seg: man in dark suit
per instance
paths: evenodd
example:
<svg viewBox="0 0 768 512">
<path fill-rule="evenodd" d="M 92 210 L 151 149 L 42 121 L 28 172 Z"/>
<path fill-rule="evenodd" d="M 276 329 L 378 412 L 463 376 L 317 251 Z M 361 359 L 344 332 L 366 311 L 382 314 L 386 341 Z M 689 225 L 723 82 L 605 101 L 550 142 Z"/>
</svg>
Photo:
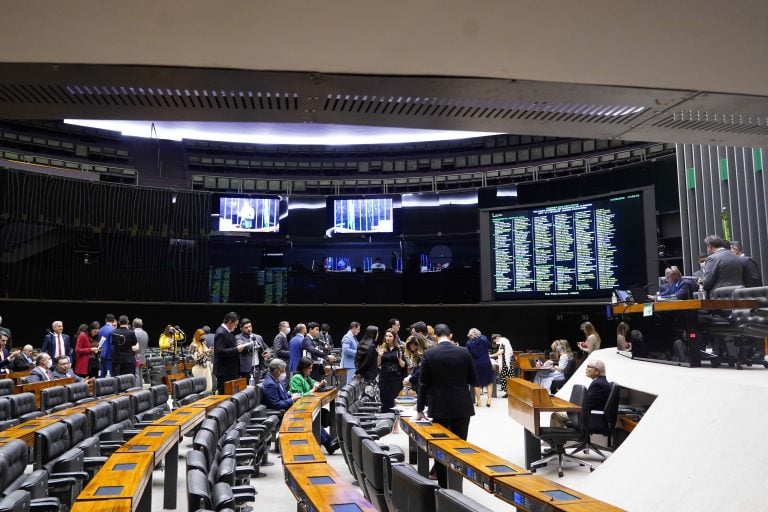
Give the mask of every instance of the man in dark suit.
<svg viewBox="0 0 768 512">
<path fill-rule="evenodd" d="M 8 336 L 4 333 L 0 332 L 0 372 L 6 373 L 11 371 L 11 366 L 13 358 L 18 356 L 19 351 L 15 351 L 14 354 L 10 354 L 7 348 Z"/>
<path fill-rule="evenodd" d="M 743 273 L 744 266 L 739 257 L 734 254 L 727 249 L 725 241 L 721 238 L 715 235 L 709 235 L 704 240 L 709 256 L 706 261 L 702 276 L 703 286 L 708 295 L 715 289 L 728 286 L 744 286 Z"/>
<path fill-rule="evenodd" d="M 743 267 L 743 271 L 744 287 L 758 287 L 762 286 L 762 275 L 756 261 L 743 252 L 742 246 L 739 242 L 731 241 L 731 252 L 739 257 Z"/>
<path fill-rule="evenodd" d="M 60 321 L 54 321 L 52 324 L 52 332 L 50 331 L 46 335 L 41 347 L 41 352 L 45 352 L 53 357 L 59 357 L 64 356 L 71 357 L 72 349 L 69 335 L 63 333 L 63 323 Z"/>
<path fill-rule="evenodd" d="M 224 386 L 225 382 L 239 378 L 239 371 L 240 365 L 239 354 L 244 349 L 243 345 L 237 345 L 233 333 L 239 322 L 239 316 L 234 312 L 230 312 L 225 315 L 222 323 L 215 332 L 214 343 L 214 364 L 213 369 L 217 379 L 217 392 L 224 395 Z"/>
<path fill-rule="evenodd" d="M 586 376 L 592 380 L 587 390 L 588 407 L 590 411 L 600 411 L 600 414 L 590 414 L 590 425 L 601 425 L 605 421 L 602 413 L 610 393 L 610 383 L 607 381 L 605 364 L 600 360 L 593 359 L 587 361 L 586 368 Z M 551 427 L 564 427 L 569 419 L 567 415 L 560 413 L 553 413 L 550 420 Z"/>
<path fill-rule="evenodd" d="M 438 340 L 436 346 L 426 351 L 421 364 L 420 385 L 418 394 L 416 421 L 425 419 L 424 409 L 428 398 L 430 402 L 429 412 L 432 417 L 432 422 L 442 425 L 462 439 L 466 440 L 471 416 L 475 414 L 470 388 L 476 384 L 477 374 L 470 354 L 465 348 L 457 346 L 451 339 L 452 335 L 449 327 L 444 324 L 437 324 L 434 329 Z M 447 468 L 439 462 L 435 469 L 440 487 L 447 487 Z"/>
<path fill-rule="evenodd" d="M 670 273 L 666 276 L 667 280 L 667 285 L 665 289 L 659 293 L 660 294 L 654 298 L 665 300 L 664 299 L 670 300 L 675 299 L 682 300 L 691 299 L 694 291 L 693 285 L 690 281 L 682 279 L 682 275 L 678 267 L 673 266 L 668 269 Z"/>
<path fill-rule="evenodd" d="M 289 322 L 285 321 L 281 321 L 279 325 L 279 332 L 275 337 L 271 348 L 274 357 L 279 358 L 287 363 L 290 359 L 289 341 L 287 337 L 291 330 Z"/>
<path fill-rule="evenodd" d="M 52 358 L 47 353 L 41 352 L 37 357 L 35 362 L 36 366 L 30 371 L 30 374 L 27 378 L 27 382 L 30 383 L 53 380 L 53 376 L 50 370 L 52 366 Z"/>
<path fill-rule="evenodd" d="M 239 355 L 240 364 L 239 369 L 240 377 L 249 381 L 252 376 L 257 384 L 261 379 L 262 369 L 266 367 L 265 358 L 269 353 L 261 336 L 253 332 L 253 326 L 251 320 L 247 318 L 243 318 L 240 324 L 241 333 L 235 336 L 236 345 L 243 345 L 244 349 Z"/>
<path fill-rule="evenodd" d="M 130 321 L 127 315 L 120 315 L 118 322 L 118 328 L 113 331 L 111 335 L 112 355 L 112 376 L 136 374 L 136 358 L 135 353 L 139 350 L 138 341 L 135 334 L 130 328 Z"/>
</svg>

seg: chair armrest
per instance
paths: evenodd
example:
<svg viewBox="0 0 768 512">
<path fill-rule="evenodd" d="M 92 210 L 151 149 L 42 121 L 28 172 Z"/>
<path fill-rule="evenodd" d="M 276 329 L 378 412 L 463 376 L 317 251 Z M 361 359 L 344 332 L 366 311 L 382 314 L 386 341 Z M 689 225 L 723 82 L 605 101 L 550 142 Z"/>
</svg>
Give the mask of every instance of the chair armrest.
<svg viewBox="0 0 768 512">
<path fill-rule="evenodd" d="M 30 512 L 59 512 L 61 506 L 60 499 L 53 497 L 49 497 L 43 498 L 32 499 L 30 505 Z"/>
</svg>

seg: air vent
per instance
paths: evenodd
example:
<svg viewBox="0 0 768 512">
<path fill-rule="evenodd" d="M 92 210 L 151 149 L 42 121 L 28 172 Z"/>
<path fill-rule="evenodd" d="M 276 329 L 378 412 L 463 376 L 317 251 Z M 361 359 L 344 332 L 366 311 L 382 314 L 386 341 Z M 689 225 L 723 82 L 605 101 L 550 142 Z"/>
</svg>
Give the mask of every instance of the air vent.
<svg viewBox="0 0 768 512">
<path fill-rule="evenodd" d="M 0 103 L 33 103 L 120 107 L 153 107 L 179 109 L 207 109 L 277 111 L 295 111 L 299 109 L 299 97 L 298 93 L 202 89 L 178 89 L 143 87 L 106 86 L 88 85 L 70 85 L 64 86 L 54 85 L 0 84 Z"/>
<path fill-rule="evenodd" d="M 678 130 L 689 130 L 741 134 L 768 134 L 768 119 L 764 118 L 729 114 L 721 114 L 702 111 L 677 111 L 651 125 L 655 127 Z"/>
<path fill-rule="evenodd" d="M 346 94 L 328 94 L 324 106 L 324 111 L 356 113 L 367 115 L 383 115 L 491 119 L 515 119 L 563 122 L 628 124 L 647 108 L 640 106 L 599 105 L 539 102 L 512 102 L 431 97 L 427 98 L 413 97 L 375 96 Z"/>
</svg>

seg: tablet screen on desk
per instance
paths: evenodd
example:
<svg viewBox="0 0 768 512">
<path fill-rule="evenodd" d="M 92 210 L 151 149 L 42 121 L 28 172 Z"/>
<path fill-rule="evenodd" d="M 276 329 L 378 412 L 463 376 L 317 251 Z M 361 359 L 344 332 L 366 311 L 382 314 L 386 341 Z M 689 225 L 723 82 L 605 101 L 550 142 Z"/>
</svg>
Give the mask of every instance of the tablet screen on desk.
<svg viewBox="0 0 768 512">
<path fill-rule="evenodd" d="M 442 439 L 450 437 L 447 434 L 443 433 L 433 433 L 435 434 L 431 434 L 431 438 L 436 439 Z"/>
<path fill-rule="evenodd" d="M 315 477 L 308 477 L 309 482 L 314 485 L 330 485 L 335 483 L 333 479 L 331 477 L 325 476 L 317 476 Z"/>
<path fill-rule="evenodd" d="M 496 473 L 518 473 L 515 470 L 505 465 L 491 465 L 486 467 L 488 468 L 488 469 Z"/>
<path fill-rule="evenodd" d="M 308 441 L 304 439 L 299 439 L 295 440 L 290 440 L 289 443 L 291 445 L 307 445 L 308 443 Z"/>
<path fill-rule="evenodd" d="M 94 494 L 98 496 L 109 495 L 119 495 L 123 490 L 123 486 L 101 486 L 96 490 Z"/>
<path fill-rule="evenodd" d="M 573 495 L 561 490 L 551 490 L 549 491 L 542 491 L 542 493 L 554 500 L 561 501 L 569 501 L 581 499 L 577 496 Z"/>
<path fill-rule="evenodd" d="M 357 505 L 353 503 L 349 503 L 347 504 L 335 504 L 331 505 L 331 509 L 335 512 L 362 512 L 362 509 Z"/>
<path fill-rule="evenodd" d="M 304 462 L 313 461 L 315 460 L 315 456 L 310 454 L 306 455 L 295 455 L 293 459 L 297 462 Z"/>
<path fill-rule="evenodd" d="M 476 450 L 472 448 L 465 447 L 463 448 L 456 448 L 456 451 L 461 454 L 468 454 L 477 453 L 477 450 Z"/>
</svg>

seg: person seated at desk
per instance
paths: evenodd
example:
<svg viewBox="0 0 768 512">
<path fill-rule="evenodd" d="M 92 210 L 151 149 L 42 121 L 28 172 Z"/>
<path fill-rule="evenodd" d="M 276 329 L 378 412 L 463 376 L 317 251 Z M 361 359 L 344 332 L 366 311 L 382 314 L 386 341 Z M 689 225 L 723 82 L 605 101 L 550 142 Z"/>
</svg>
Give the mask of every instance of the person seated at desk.
<svg viewBox="0 0 768 512">
<path fill-rule="evenodd" d="M 46 353 L 42 352 L 37 357 L 35 361 L 35 367 L 31 370 L 30 374 L 27 378 L 27 383 L 31 383 L 54 380 L 54 378 L 50 370 L 52 366 L 52 362 L 51 356 Z"/>
<path fill-rule="evenodd" d="M 554 360 L 549 360 L 543 363 L 539 360 L 536 364 L 537 368 L 545 368 L 542 370 L 537 371 L 533 382 L 549 390 L 554 379 L 565 379 L 564 372 L 568 363 L 573 357 L 572 351 L 567 340 L 562 339 L 558 339 L 551 344 L 551 348 L 555 355 L 557 362 L 557 367 Z"/>
<path fill-rule="evenodd" d="M 667 286 L 659 291 L 659 295 L 649 295 L 649 298 L 657 300 L 687 300 L 692 298 L 694 290 L 693 284 L 690 281 L 683 279 L 680 271 L 677 266 L 673 266 L 668 269 L 670 271 L 667 277 Z"/>
<path fill-rule="evenodd" d="M 629 325 L 625 322 L 620 322 L 617 326 L 617 349 L 620 351 L 631 351 L 631 342 L 627 341 L 627 337 L 629 330 Z"/>
<path fill-rule="evenodd" d="M 316 381 L 310 376 L 313 364 L 311 359 L 307 357 L 302 357 L 298 364 L 297 371 L 290 380 L 289 387 L 292 394 L 298 393 L 301 396 L 308 395 L 327 385 L 326 380 Z M 328 409 L 321 408 L 321 442 L 330 456 L 339 448 L 339 443 L 337 439 L 330 436 L 326 429 L 330 424 L 330 414 Z"/>
<path fill-rule="evenodd" d="M 73 372 L 71 368 L 71 362 L 69 356 L 61 356 L 56 359 L 54 369 L 53 367 L 52 375 L 54 379 L 58 379 L 71 377 L 75 379 L 75 382 L 88 382 L 93 379 L 84 379 Z"/>
<path fill-rule="evenodd" d="M 374 271 L 382 271 L 386 270 L 386 265 L 383 264 L 380 258 L 377 257 L 371 265 L 371 270 Z"/>
<path fill-rule="evenodd" d="M 608 398 L 610 391 L 610 385 L 606 377 L 606 371 L 605 364 L 599 360 L 592 360 L 587 362 L 586 369 L 586 376 L 592 380 L 587 390 L 588 406 L 590 411 L 599 411 L 601 414 L 594 414 L 590 415 L 590 425 L 596 425 L 605 420 L 602 413 Z M 568 415 L 560 413 L 553 413 L 550 419 L 550 426 L 563 428 L 568 421 Z"/>
</svg>

